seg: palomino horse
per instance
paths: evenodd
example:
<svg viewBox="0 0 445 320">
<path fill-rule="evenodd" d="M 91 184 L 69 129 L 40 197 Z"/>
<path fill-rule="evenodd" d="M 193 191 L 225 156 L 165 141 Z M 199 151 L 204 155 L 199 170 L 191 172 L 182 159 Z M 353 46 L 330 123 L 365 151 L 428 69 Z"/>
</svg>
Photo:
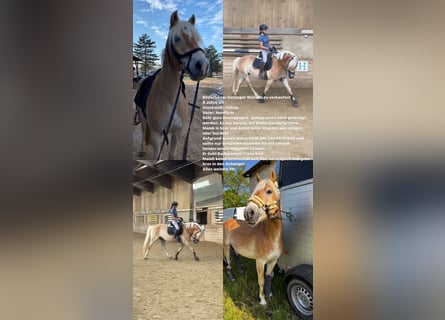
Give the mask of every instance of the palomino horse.
<svg viewBox="0 0 445 320">
<path fill-rule="evenodd" d="M 262 212 L 254 225 L 247 223 L 249 222 L 232 219 L 226 221 L 223 226 L 223 252 L 227 263 L 226 270 L 228 276 L 231 281 L 235 280 L 231 271 L 230 260 L 230 246 L 232 246 L 236 253 L 248 258 L 256 260 L 256 265 L 259 288 L 259 300 L 261 305 L 266 305 L 265 296 L 269 297 L 272 296 L 271 287 L 271 282 L 274 267 L 281 254 L 283 248 L 282 241 L 282 227 L 280 201 L 280 195 L 276 180 L 276 172 L 272 169 L 269 179 L 262 180 L 257 174 L 258 183 L 251 196 L 248 205 L 255 211 Z M 266 277 L 264 274 L 265 265 L 267 266 L 266 271 Z"/>
<path fill-rule="evenodd" d="M 169 259 L 173 258 L 167 251 L 165 247 L 165 241 L 176 241 L 173 235 L 168 234 L 167 230 L 168 226 L 167 224 L 157 224 L 155 225 L 150 225 L 148 226 L 145 240 L 143 246 L 144 259 L 148 259 L 148 255 L 150 250 L 153 245 L 158 239 L 161 240 L 161 247 Z M 175 255 L 175 260 L 177 260 L 180 253 L 185 245 L 189 247 L 193 254 L 195 260 L 199 262 L 199 258 L 196 253 L 192 246 L 190 245 L 189 241 L 192 240 L 197 244 L 205 229 L 195 222 L 183 223 L 183 233 L 180 237 L 181 247 L 177 251 Z"/>
<path fill-rule="evenodd" d="M 298 106 L 298 102 L 294 96 L 288 82 L 288 73 L 290 78 L 294 77 L 298 62 L 298 59 L 296 55 L 289 51 L 282 51 L 272 55 L 272 65 L 271 69 L 267 71 L 267 82 L 262 96 L 259 96 L 253 87 L 249 77 L 251 75 L 258 76 L 260 70 L 253 67 L 253 63 L 256 57 L 252 55 L 247 55 L 242 57 L 238 57 L 233 61 L 232 70 L 232 89 L 234 95 L 237 95 L 240 86 L 245 79 L 249 87 L 260 102 L 264 102 L 265 96 L 270 87 L 275 80 L 280 80 L 288 91 L 294 107 Z"/>
<path fill-rule="evenodd" d="M 187 122 L 187 116 L 190 109 L 186 102 L 185 96 L 179 92 L 181 84 L 180 79 L 183 71 L 188 71 L 191 79 L 195 81 L 199 81 L 205 78 L 209 67 L 209 62 L 205 56 L 203 49 L 200 46 L 201 39 L 199 34 L 195 27 L 195 17 L 193 14 L 188 21 L 179 20 L 177 10 L 171 16 L 169 33 L 164 51 L 164 57 L 162 67 L 152 86 L 145 105 L 147 120 L 139 109 L 139 119 L 141 119 L 142 137 L 141 150 L 140 154 L 144 154 L 143 149 L 145 144 L 151 144 L 153 148 L 153 159 L 160 159 L 163 143 L 163 138 L 167 139 L 169 134 L 171 134 L 170 145 L 168 159 L 173 159 L 175 155 L 178 141 L 182 134 L 183 128 L 183 124 Z"/>
</svg>

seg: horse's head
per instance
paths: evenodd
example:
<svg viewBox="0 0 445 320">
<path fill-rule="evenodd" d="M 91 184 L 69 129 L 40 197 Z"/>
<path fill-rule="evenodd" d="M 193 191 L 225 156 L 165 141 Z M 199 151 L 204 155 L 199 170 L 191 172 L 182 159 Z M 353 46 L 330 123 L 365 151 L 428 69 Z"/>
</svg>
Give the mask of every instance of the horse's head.
<svg viewBox="0 0 445 320">
<path fill-rule="evenodd" d="M 191 236 L 191 239 L 195 242 L 193 243 L 198 243 L 200 238 L 203 234 L 205 230 L 204 226 L 200 226 L 198 223 L 194 222 L 191 222 L 187 224 L 188 233 L 189 232 Z"/>
<path fill-rule="evenodd" d="M 274 169 L 271 169 L 270 177 L 267 179 L 262 179 L 258 174 L 257 177 L 258 183 L 249 199 L 244 213 L 246 222 L 255 223 L 263 216 L 272 219 L 281 217 L 280 206 L 280 194 L 276 178 L 276 173 Z"/>
<path fill-rule="evenodd" d="M 295 75 L 296 70 L 298 63 L 298 59 L 296 55 L 289 51 L 283 51 L 276 54 L 277 58 L 280 63 L 288 72 L 288 74 L 289 78 L 293 78 Z"/>
<path fill-rule="evenodd" d="M 201 80 L 205 78 L 209 68 L 209 62 L 205 56 L 204 52 L 200 45 L 201 39 L 199 34 L 195 27 L 195 15 L 191 16 L 188 21 L 180 20 L 179 19 L 177 10 L 171 15 L 170 22 L 170 29 L 166 47 L 166 52 L 169 56 L 169 59 L 174 60 L 169 62 L 177 69 L 186 69 L 189 73 L 191 79 L 195 81 Z M 171 53 L 173 57 L 170 56 Z"/>
</svg>

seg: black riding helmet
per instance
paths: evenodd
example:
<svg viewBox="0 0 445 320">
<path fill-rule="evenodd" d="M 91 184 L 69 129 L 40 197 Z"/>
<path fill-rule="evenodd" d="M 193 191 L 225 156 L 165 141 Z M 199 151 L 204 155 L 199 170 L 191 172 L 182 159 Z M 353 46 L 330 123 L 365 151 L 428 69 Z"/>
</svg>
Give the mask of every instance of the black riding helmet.
<svg viewBox="0 0 445 320">
<path fill-rule="evenodd" d="M 269 29 L 267 28 L 269 27 L 265 24 L 261 24 L 259 27 L 260 32 L 261 31 Z"/>
<path fill-rule="evenodd" d="M 177 201 L 174 201 L 170 204 L 173 206 L 177 205 L 176 206 L 179 204 L 178 203 Z"/>
</svg>

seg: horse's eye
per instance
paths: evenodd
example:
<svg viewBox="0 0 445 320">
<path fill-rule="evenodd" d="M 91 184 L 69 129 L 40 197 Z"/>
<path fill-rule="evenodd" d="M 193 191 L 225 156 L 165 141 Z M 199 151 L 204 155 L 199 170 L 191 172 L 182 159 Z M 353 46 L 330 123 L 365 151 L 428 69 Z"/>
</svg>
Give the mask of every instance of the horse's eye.
<svg viewBox="0 0 445 320">
<path fill-rule="evenodd" d="M 174 40 L 176 41 L 174 42 L 179 42 L 181 40 L 179 36 L 175 36 Z"/>
<path fill-rule="evenodd" d="M 270 195 L 271 194 L 274 192 L 270 189 L 269 189 L 265 192 Z"/>
</svg>

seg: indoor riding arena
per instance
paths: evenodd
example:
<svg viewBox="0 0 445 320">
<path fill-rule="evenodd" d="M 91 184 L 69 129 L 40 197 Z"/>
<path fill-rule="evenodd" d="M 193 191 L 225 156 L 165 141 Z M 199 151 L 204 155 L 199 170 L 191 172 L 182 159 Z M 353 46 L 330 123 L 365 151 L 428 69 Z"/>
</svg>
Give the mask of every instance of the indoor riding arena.
<svg viewBox="0 0 445 320">
<path fill-rule="evenodd" d="M 277 125 L 275 130 L 264 131 L 261 127 L 229 131 L 232 136 L 297 136 L 304 139 L 296 141 L 289 146 L 281 148 L 277 156 L 276 151 L 276 144 L 271 144 L 264 152 L 260 159 L 270 159 L 271 155 L 278 159 L 295 158 L 313 158 L 313 71 L 314 67 L 313 50 L 312 1 L 307 0 L 258 3 L 252 0 L 241 1 L 237 0 L 224 0 L 224 9 L 223 61 L 224 67 L 224 105 L 236 107 L 234 116 L 245 117 L 255 116 L 274 117 L 290 117 L 303 119 L 298 121 L 298 131 L 292 124 L 287 131 Z M 260 103 L 252 98 L 254 95 L 245 81 L 241 84 L 237 97 L 251 97 L 247 99 L 235 99 L 232 90 L 232 65 L 235 58 L 247 55 L 257 55 L 259 51 L 258 32 L 259 24 L 268 24 L 268 33 L 271 45 L 279 51 L 289 51 L 295 54 L 301 62 L 307 65 L 307 71 L 296 71 L 294 79 L 288 79 L 293 95 L 298 100 L 298 107 L 293 107 L 288 92 L 280 81 L 275 81 L 267 92 L 265 103 Z M 253 74 L 250 78 L 255 91 L 262 96 L 266 82 Z M 232 159 L 229 154 L 224 159 Z"/>
<path fill-rule="evenodd" d="M 133 231 L 133 320 L 160 319 L 223 319 L 222 240 L 222 174 L 202 170 L 202 162 L 174 161 L 140 161 L 134 161 L 133 172 Z M 157 241 L 149 252 L 148 259 L 144 260 L 143 247 L 147 226 L 162 223 L 167 223 L 170 219 L 169 209 L 173 200 L 178 202 L 178 214 L 185 222 L 194 221 L 206 228 L 198 244 L 190 242 L 200 260 L 195 260 L 189 248 L 185 245 L 177 260 L 168 258 L 161 249 L 161 242 Z M 166 249 L 173 257 L 181 244 L 174 241 L 166 241 Z"/>
</svg>

